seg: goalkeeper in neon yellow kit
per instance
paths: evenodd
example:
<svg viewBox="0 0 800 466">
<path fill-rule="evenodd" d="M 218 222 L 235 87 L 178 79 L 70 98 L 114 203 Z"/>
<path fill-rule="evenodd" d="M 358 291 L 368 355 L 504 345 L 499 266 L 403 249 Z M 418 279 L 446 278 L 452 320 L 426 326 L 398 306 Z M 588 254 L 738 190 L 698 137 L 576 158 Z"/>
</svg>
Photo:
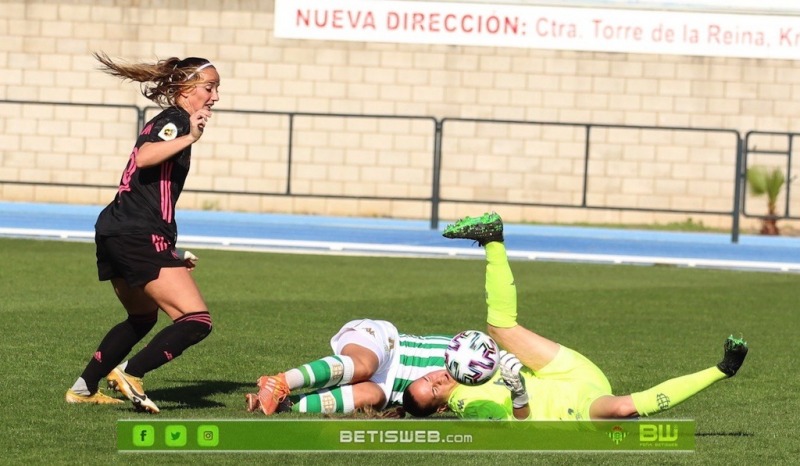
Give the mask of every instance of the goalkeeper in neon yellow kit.
<svg viewBox="0 0 800 466">
<path fill-rule="evenodd" d="M 743 362 L 748 350 L 747 343 L 741 339 L 730 337 L 724 342 L 724 355 L 721 363 L 698 372 L 671 379 L 644 391 L 622 396 L 613 395 L 608 379 L 596 365 L 579 353 L 535 333 L 517 324 L 516 290 L 503 239 L 503 224 L 499 214 L 489 213 L 477 218 L 467 217 L 444 229 L 444 237 L 475 240 L 485 249 L 487 262 L 486 271 L 486 291 L 488 310 L 488 332 L 505 351 L 501 355 L 499 371 L 491 380 L 480 386 L 459 385 L 444 369 L 430 373 L 411 384 L 404 393 L 403 406 L 407 413 L 419 417 L 449 409 L 462 418 L 538 420 L 578 420 L 627 418 L 650 415 L 670 409 L 713 384 L 736 374 Z"/>
</svg>

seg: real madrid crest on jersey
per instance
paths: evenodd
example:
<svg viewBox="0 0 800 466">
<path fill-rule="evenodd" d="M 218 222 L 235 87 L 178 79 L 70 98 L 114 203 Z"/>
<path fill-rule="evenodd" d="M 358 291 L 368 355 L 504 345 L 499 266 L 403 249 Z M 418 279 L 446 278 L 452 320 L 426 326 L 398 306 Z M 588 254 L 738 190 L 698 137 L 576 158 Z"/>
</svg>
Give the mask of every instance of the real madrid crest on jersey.
<svg viewBox="0 0 800 466">
<path fill-rule="evenodd" d="M 175 124 L 170 122 L 165 125 L 158 134 L 161 139 L 167 141 L 175 139 L 177 136 L 178 132 L 177 128 Z"/>
</svg>

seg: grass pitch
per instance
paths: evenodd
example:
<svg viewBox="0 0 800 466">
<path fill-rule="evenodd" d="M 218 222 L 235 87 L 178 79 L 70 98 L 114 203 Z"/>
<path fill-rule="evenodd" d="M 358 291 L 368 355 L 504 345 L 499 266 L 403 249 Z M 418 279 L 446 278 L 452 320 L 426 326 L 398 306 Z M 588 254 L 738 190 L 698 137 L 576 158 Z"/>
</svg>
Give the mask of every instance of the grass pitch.
<svg viewBox="0 0 800 466">
<path fill-rule="evenodd" d="M 62 399 L 107 330 L 125 317 L 108 283 L 97 282 L 92 244 L 0 239 L 0 346 L 2 374 L 0 381 L 0 464 L 353 464 L 407 465 L 432 462 L 442 465 L 499 464 L 795 464 L 800 448 L 796 440 L 800 425 L 798 342 L 800 291 L 798 275 L 652 267 L 512 262 L 518 293 L 520 323 L 587 355 L 604 370 L 617 394 L 645 389 L 665 379 L 706 368 L 719 361 L 725 336 L 742 333 L 752 349 L 740 373 L 659 417 L 697 420 L 696 453 L 618 453 L 356 454 L 121 454 L 116 452 L 116 419 L 149 419 L 147 414 L 134 412 L 130 406 L 68 406 Z M 330 353 L 329 338 L 347 320 L 363 317 L 391 320 L 404 333 L 454 333 L 465 328 L 484 328 L 483 260 L 384 258 L 253 253 L 199 250 L 200 263 L 195 273 L 214 318 L 214 332 L 203 342 L 145 378 L 146 389 L 162 410 L 161 418 L 202 419 L 235 419 L 253 416 L 243 410 L 243 394 L 253 389 L 257 376 L 282 370 Z M 164 314 L 145 342 L 169 321 Z"/>
</svg>

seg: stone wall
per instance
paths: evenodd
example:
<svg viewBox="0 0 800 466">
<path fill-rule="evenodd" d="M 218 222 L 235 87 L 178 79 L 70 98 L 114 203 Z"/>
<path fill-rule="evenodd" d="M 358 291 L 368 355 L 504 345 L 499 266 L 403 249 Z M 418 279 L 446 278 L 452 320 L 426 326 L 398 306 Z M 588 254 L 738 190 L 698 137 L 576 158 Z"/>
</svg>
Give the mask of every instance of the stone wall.
<svg viewBox="0 0 800 466">
<path fill-rule="evenodd" d="M 157 0 L 53 1 L 6 1 L 0 9 L 0 99 L 29 102 L 0 104 L 0 198 L 4 200 L 104 204 L 110 200 L 135 138 L 138 109 L 154 105 L 139 95 L 137 86 L 99 73 L 90 52 L 100 50 L 125 61 L 149 61 L 170 56 L 204 56 L 214 61 L 222 77 L 221 98 L 205 136 L 195 147 L 190 178 L 180 208 L 423 218 L 430 216 L 430 204 L 419 200 L 430 196 L 434 145 L 432 118 L 510 120 L 506 123 L 445 121 L 442 145 L 442 197 L 460 201 L 441 204 L 441 217 L 447 219 L 495 208 L 512 221 L 619 223 L 645 223 L 693 220 L 724 228 L 731 226 L 729 216 L 661 213 L 646 210 L 728 211 L 732 208 L 735 140 L 729 133 L 593 127 L 586 201 L 593 209 L 557 206 L 582 206 L 586 129 L 582 125 L 566 126 L 562 123 L 705 128 L 792 132 L 800 93 L 800 64 L 794 61 L 561 51 L 509 48 L 285 40 L 272 37 L 274 1 L 236 0 Z M 287 171 L 289 118 L 280 112 L 408 116 L 421 118 L 349 118 L 303 115 L 291 122 L 294 129 L 291 176 Z M 762 138 L 758 149 L 786 150 L 786 138 Z M 751 162 L 785 165 L 785 157 L 757 156 Z M 765 200 L 748 198 L 748 211 L 762 213 Z M 407 200 L 352 200 L 346 196 L 399 197 Z M 95 187 L 42 186 L 25 182 L 87 185 Z M 800 194 L 792 194 L 795 213 L 800 209 Z M 116 108 L 54 103 L 121 105 Z M 548 122 L 533 126 L 522 121 Z M 262 194 L 223 194 L 219 191 Z"/>
</svg>

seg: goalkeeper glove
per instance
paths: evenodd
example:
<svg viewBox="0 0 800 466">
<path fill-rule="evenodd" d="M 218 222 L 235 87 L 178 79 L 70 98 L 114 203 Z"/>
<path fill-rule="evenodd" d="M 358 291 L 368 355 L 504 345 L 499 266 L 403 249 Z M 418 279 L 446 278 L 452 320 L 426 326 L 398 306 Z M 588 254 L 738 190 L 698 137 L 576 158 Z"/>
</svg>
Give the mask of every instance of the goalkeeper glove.
<svg viewBox="0 0 800 466">
<path fill-rule="evenodd" d="M 524 380 L 520 375 L 520 370 L 524 367 L 518 358 L 512 353 L 501 351 L 500 356 L 500 369 L 503 382 L 506 387 L 511 393 L 512 404 L 515 409 L 521 408 L 529 403 L 529 397 L 526 389 Z"/>
</svg>

